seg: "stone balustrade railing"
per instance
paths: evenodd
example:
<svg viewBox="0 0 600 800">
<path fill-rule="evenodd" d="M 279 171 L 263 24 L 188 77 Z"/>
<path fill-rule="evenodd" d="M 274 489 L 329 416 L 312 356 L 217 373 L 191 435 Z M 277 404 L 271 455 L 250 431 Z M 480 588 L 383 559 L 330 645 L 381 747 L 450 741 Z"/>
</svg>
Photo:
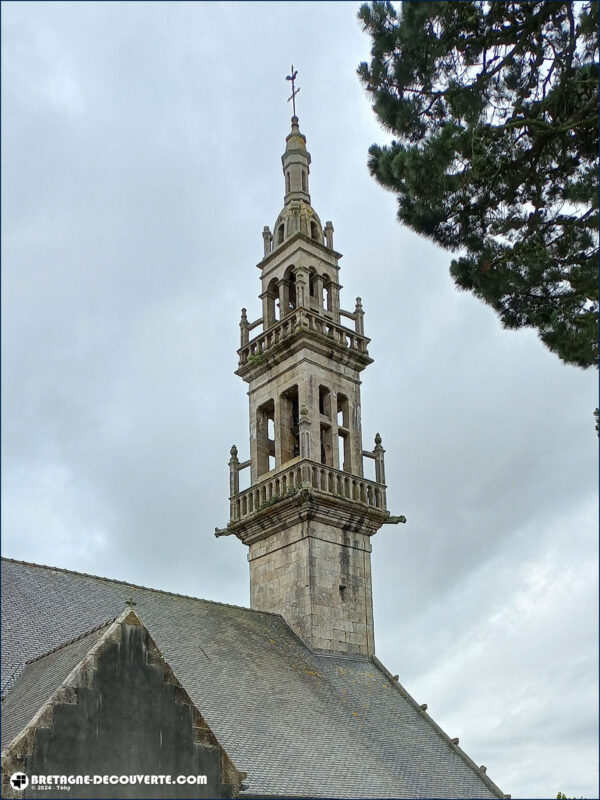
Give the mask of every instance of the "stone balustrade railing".
<svg viewBox="0 0 600 800">
<path fill-rule="evenodd" d="M 242 339 L 239 351 L 239 365 L 243 366 L 255 359 L 259 359 L 273 347 L 300 331 L 306 330 L 325 336 L 350 350 L 368 356 L 367 345 L 369 340 L 363 335 L 330 320 L 320 314 L 305 308 L 297 308 L 266 330 L 248 342 L 246 337 L 249 326 L 244 326 L 242 330 Z"/>
<path fill-rule="evenodd" d="M 385 511 L 386 507 L 386 488 L 384 484 L 380 484 L 307 459 L 295 462 L 286 469 L 282 469 L 259 480 L 252 486 L 230 498 L 230 516 L 232 523 L 243 519 L 294 494 L 299 489 L 312 488 L 323 493 L 354 501 Z"/>
</svg>

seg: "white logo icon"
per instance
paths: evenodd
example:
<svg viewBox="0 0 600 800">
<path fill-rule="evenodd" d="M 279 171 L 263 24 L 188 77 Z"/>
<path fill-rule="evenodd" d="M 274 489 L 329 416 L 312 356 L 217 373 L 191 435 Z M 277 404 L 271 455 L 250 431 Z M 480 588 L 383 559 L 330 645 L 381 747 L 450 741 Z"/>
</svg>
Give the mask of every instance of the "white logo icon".
<svg viewBox="0 0 600 800">
<path fill-rule="evenodd" d="M 20 791 L 24 789 L 28 786 L 29 780 L 26 774 L 22 772 L 12 773 L 10 780 L 11 786 L 15 789 Z"/>
</svg>

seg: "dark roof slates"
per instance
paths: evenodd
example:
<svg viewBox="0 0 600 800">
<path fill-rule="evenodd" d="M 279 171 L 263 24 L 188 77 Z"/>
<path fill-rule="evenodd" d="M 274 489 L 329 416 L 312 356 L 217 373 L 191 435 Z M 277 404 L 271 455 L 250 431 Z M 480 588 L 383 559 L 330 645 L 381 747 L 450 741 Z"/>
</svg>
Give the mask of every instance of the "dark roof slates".
<svg viewBox="0 0 600 800">
<path fill-rule="evenodd" d="M 135 611 L 150 632 L 162 654 L 239 770 L 248 771 L 248 794 L 333 797 L 502 797 L 502 793 L 449 743 L 449 740 L 390 679 L 389 673 L 371 661 L 316 655 L 306 648 L 279 616 L 136 586 L 122 582 L 10 560 L 3 561 L 3 613 L 8 622 L 2 656 L 7 668 L 23 659 L 32 659 L 119 615 L 134 591 Z"/>
</svg>

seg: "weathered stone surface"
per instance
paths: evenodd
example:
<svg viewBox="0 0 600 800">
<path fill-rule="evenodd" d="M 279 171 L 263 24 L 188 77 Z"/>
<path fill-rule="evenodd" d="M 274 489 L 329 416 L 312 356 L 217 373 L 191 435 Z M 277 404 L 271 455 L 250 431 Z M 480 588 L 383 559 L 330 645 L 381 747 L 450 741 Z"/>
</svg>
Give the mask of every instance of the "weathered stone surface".
<svg viewBox="0 0 600 800">
<path fill-rule="evenodd" d="M 252 607 L 260 610 L 281 613 L 298 635 L 314 649 L 336 652 L 355 652 L 367 655 L 374 652 L 374 643 L 370 565 L 370 544 L 368 534 L 356 532 L 351 537 L 335 526 L 313 521 L 301 521 L 250 546 L 249 552 Z"/>
</svg>

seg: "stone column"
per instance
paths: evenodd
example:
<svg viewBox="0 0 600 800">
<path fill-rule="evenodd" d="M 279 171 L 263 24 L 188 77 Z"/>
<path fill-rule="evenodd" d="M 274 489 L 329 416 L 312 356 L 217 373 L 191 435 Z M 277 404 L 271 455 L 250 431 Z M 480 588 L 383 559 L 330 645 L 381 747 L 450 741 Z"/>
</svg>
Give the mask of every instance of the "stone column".
<svg viewBox="0 0 600 800">
<path fill-rule="evenodd" d="M 323 301 L 324 281 L 322 276 L 317 274 L 313 279 L 313 283 L 316 300 L 316 305 L 319 310 L 323 308 Z"/>
<path fill-rule="evenodd" d="M 263 329 L 266 330 L 277 322 L 275 304 L 278 298 L 277 294 L 273 293 L 271 285 L 270 287 L 259 296 L 262 301 L 263 315 Z"/>
<path fill-rule="evenodd" d="M 263 330 L 266 331 L 268 327 L 272 324 L 271 316 L 269 306 L 268 295 L 267 291 L 260 293 L 259 298 L 262 304 L 262 308 Z"/>
<path fill-rule="evenodd" d="M 283 319 L 283 317 L 288 315 L 290 311 L 289 306 L 289 283 L 286 279 L 281 279 L 278 283 L 279 294 L 280 314 L 280 318 Z"/>
<path fill-rule="evenodd" d="M 364 477 L 364 471 L 362 453 L 362 433 L 360 395 L 360 391 L 357 386 L 350 399 L 349 419 L 350 439 L 350 448 L 352 468 L 352 472 L 359 477 Z"/>
<path fill-rule="evenodd" d="M 251 466 L 250 467 L 251 474 L 250 483 L 252 484 L 257 480 L 258 474 L 258 456 L 257 433 L 257 400 L 256 396 L 250 396 L 249 413 L 249 433 L 250 455 Z"/>
<path fill-rule="evenodd" d="M 278 469 L 282 464 L 281 430 L 281 397 L 279 393 L 275 396 L 274 405 L 274 429 L 275 465 Z"/>
<path fill-rule="evenodd" d="M 334 322 L 339 323 L 340 319 L 340 285 L 332 281 L 330 284 L 331 310 L 333 315 Z"/>
<path fill-rule="evenodd" d="M 300 456 L 307 459 L 311 459 L 310 427 L 311 426 L 308 407 L 304 404 L 301 404 L 299 412 L 299 428 L 300 450 Z"/>
<path fill-rule="evenodd" d="M 340 454 L 338 424 L 337 405 L 338 399 L 337 392 L 332 392 L 331 401 L 331 412 L 330 416 L 332 436 L 332 462 L 334 467 L 343 470 L 343 462 L 344 456 L 342 451 Z"/>
<path fill-rule="evenodd" d="M 296 278 L 296 308 L 309 308 L 309 297 L 308 272 L 306 268 L 302 266 L 297 266 L 294 271 Z"/>
</svg>

